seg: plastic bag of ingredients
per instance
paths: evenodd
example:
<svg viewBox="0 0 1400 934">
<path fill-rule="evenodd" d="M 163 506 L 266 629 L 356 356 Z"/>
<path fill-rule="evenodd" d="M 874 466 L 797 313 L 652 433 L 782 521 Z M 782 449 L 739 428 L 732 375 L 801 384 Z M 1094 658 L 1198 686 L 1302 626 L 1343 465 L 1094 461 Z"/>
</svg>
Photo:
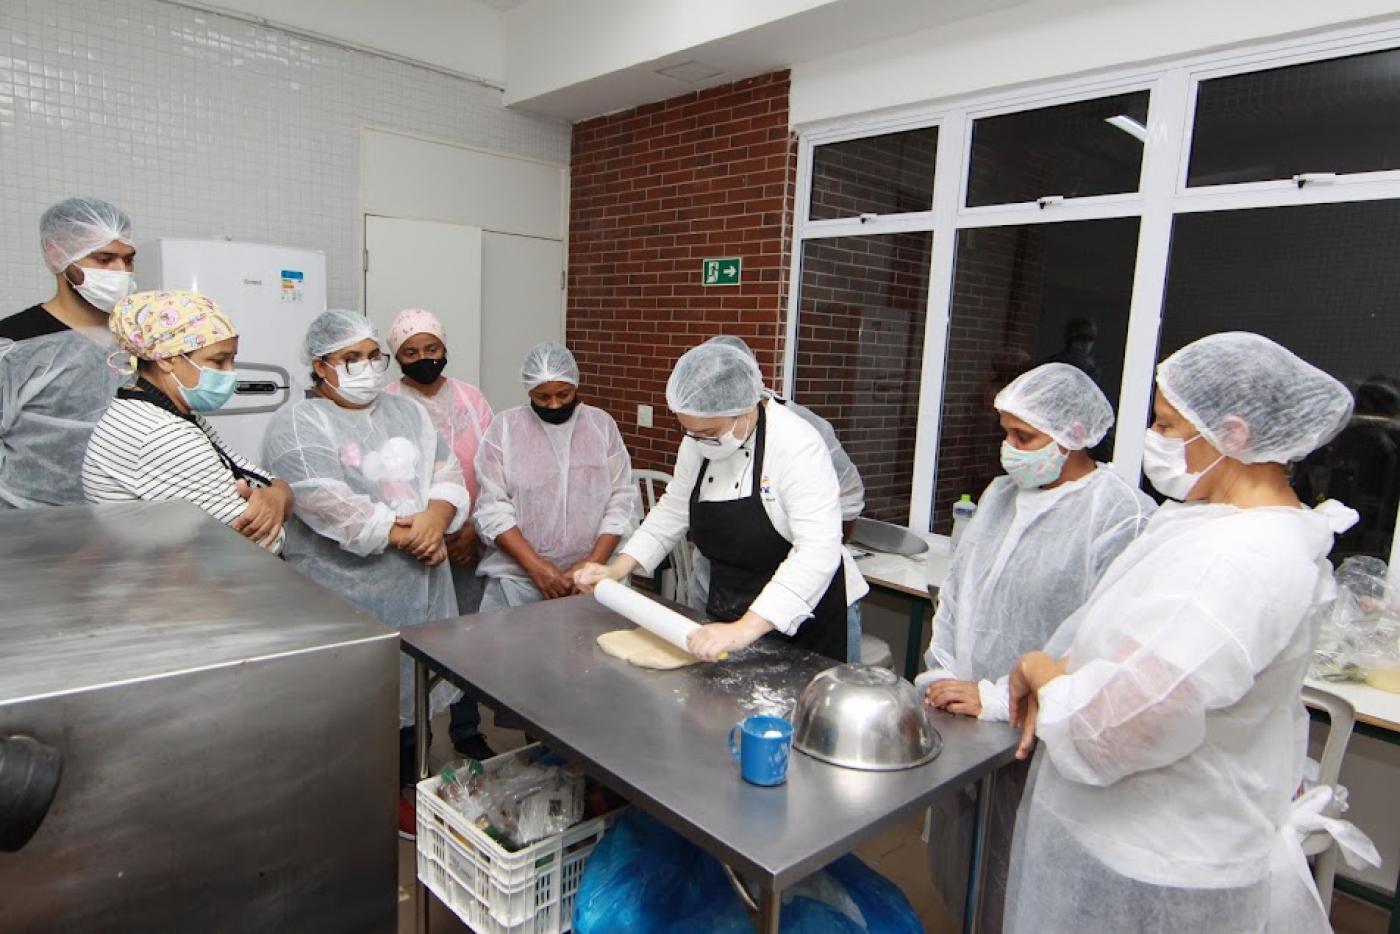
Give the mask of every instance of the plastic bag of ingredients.
<svg viewBox="0 0 1400 934">
<path fill-rule="evenodd" d="M 731 887 L 718 860 L 664 826 L 634 810 L 627 811 L 601 841 L 588 859 L 575 904 L 573 924 L 576 934 L 745 934 L 754 930 L 742 902 Z M 898 887 L 853 856 L 845 856 L 783 892 L 780 925 L 784 934 L 923 934 L 919 919 Z"/>
<path fill-rule="evenodd" d="M 1314 655 L 1312 674 L 1319 679 L 1337 682 L 1367 682 L 1387 690 L 1400 691 L 1400 608 L 1387 583 L 1388 570 L 1384 561 L 1370 557 L 1352 557 L 1345 560 L 1335 573 L 1337 596 L 1325 613 Z"/>
<path fill-rule="evenodd" d="M 511 852 L 568 829 L 583 820 L 585 809 L 585 784 L 582 772 L 545 753 L 538 747 L 528 747 L 518 752 L 482 763 L 470 759 L 451 763 L 440 773 L 437 795 Z"/>
</svg>

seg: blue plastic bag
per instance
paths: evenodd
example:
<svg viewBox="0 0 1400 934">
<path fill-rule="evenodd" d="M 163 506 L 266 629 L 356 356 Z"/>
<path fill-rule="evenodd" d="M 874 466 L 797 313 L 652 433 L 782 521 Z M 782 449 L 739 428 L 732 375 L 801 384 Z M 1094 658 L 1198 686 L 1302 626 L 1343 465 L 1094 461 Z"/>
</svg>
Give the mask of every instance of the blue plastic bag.
<svg viewBox="0 0 1400 934">
<path fill-rule="evenodd" d="M 727 881 L 719 861 L 664 826 L 633 809 L 624 814 L 589 857 L 575 905 L 574 930 L 580 934 L 748 934 L 753 929 L 745 909 Z M 784 892 L 780 928 L 788 934 L 922 934 L 922 926 L 901 890 L 853 856 L 845 856 Z"/>
</svg>

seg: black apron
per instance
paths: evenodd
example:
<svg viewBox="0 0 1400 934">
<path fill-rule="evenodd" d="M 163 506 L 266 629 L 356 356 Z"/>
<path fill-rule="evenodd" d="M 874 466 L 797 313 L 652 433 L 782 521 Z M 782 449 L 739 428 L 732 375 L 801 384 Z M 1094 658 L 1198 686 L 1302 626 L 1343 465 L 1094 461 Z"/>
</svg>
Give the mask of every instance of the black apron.
<svg viewBox="0 0 1400 934">
<path fill-rule="evenodd" d="M 766 416 L 763 405 L 759 405 L 750 495 L 730 501 L 700 501 L 699 496 L 710 463 L 707 458 L 701 468 L 690 497 L 690 533 L 697 547 L 711 564 L 710 588 L 706 608 L 707 615 L 718 622 L 732 622 L 741 618 L 790 552 L 793 545 L 776 531 L 759 496 L 765 454 Z M 847 661 L 847 611 L 843 563 L 838 563 L 831 581 L 809 619 L 802 622 L 795 636 L 772 634 L 801 647 L 843 662 Z"/>
</svg>

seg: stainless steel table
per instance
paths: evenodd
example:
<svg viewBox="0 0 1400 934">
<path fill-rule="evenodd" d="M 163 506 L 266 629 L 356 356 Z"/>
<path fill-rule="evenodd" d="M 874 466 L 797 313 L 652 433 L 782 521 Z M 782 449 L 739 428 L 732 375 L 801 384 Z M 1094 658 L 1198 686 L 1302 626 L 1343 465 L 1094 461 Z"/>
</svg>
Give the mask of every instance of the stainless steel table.
<svg viewBox="0 0 1400 934">
<path fill-rule="evenodd" d="M 937 714 L 945 748 L 935 761 L 913 770 L 879 773 L 836 768 L 794 752 L 786 785 L 768 789 L 743 783 L 727 748 L 727 734 L 734 723 L 753 713 L 787 713 L 801 688 L 831 660 L 787 646 L 763 643 L 722 663 L 666 672 L 644 671 L 605 655 L 594 644 L 598 634 L 632 625 L 586 595 L 404 629 L 401 646 L 416 662 L 420 773 L 426 775 L 425 716 L 428 678 L 435 671 L 493 708 L 508 710 L 557 751 L 578 758 L 592 775 L 759 886 L 758 930 L 777 933 L 782 890 L 848 852 L 898 819 L 924 807 L 937 793 L 979 782 L 982 810 L 972 853 L 966 930 L 975 930 L 983 858 L 981 846 L 992 773 L 1012 758 L 1016 737 L 1007 726 Z M 427 893 L 421 882 L 417 885 L 419 929 L 426 930 Z"/>
</svg>

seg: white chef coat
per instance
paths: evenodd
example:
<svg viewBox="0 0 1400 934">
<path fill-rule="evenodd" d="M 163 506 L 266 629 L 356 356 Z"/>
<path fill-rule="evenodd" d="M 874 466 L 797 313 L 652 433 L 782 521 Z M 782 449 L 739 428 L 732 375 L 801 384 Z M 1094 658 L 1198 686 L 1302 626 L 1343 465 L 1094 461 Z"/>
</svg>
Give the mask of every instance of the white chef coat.
<svg viewBox="0 0 1400 934">
<path fill-rule="evenodd" d="M 868 586 L 841 542 L 840 489 L 825 442 L 813 427 L 779 403 L 765 401 L 766 432 L 764 473 L 760 477 L 760 500 L 777 533 L 794 544 L 792 550 L 749 608 L 789 637 L 808 619 L 829 585 L 839 561 L 843 569 L 848 604 L 868 592 Z M 679 448 L 672 482 L 623 550 L 650 573 L 690 529 L 690 497 L 703 461 L 700 444 L 687 436 Z M 730 458 L 710 462 L 698 499 L 708 502 L 731 501 L 750 495 L 756 430 Z"/>
</svg>

